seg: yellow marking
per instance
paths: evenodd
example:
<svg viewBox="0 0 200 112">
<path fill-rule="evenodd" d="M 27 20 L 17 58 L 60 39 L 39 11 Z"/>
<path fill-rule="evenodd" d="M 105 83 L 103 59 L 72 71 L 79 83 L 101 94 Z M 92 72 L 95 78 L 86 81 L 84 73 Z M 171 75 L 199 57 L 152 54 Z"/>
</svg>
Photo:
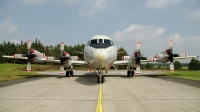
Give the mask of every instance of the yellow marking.
<svg viewBox="0 0 200 112">
<path fill-rule="evenodd" d="M 103 112 L 102 98 L 102 84 L 100 83 L 99 91 L 98 96 L 98 100 L 96 108 L 96 112 Z"/>
</svg>

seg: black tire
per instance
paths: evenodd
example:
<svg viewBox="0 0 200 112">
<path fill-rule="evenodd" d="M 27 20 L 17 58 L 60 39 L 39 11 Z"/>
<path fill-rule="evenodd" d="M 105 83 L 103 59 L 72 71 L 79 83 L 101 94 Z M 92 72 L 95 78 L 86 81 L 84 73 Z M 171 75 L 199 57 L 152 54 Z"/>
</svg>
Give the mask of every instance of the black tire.
<svg viewBox="0 0 200 112">
<path fill-rule="evenodd" d="M 130 77 L 130 71 L 127 71 L 127 77 Z"/>
<path fill-rule="evenodd" d="M 66 77 L 69 77 L 69 71 L 66 71 Z"/>
<path fill-rule="evenodd" d="M 97 83 L 100 83 L 100 77 L 101 76 L 97 75 Z"/>
<path fill-rule="evenodd" d="M 70 71 L 70 76 L 72 76 L 73 78 L 74 73 L 73 75 L 73 71 Z"/>
<path fill-rule="evenodd" d="M 101 83 L 104 83 L 105 80 L 103 74 L 101 77 Z"/>
<path fill-rule="evenodd" d="M 133 70 L 131 73 L 131 77 L 133 77 L 135 74 Z"/>
</svg>

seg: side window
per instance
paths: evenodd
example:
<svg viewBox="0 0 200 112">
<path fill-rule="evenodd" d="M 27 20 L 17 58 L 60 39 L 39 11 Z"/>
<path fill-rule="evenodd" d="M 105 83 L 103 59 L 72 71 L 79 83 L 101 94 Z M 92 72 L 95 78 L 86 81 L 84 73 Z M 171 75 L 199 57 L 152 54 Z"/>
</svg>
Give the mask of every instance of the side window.
<svg viewBox="0 0 200 112">
<path fill-rule="evenodd" d="M 90 44 L 90 39 L 87 44 L 88 47 Z"/>
<path fill-rule="evenodd" d="M 111 43 L 114 47 L 114 44 L 112 40 L 111 39 Z"/>
<path fill-rule="evenodd" d="M 92 41 L 91 39 L 90 45 L 97 44 L 97 39 L 93 39 Z"/>
</svg>

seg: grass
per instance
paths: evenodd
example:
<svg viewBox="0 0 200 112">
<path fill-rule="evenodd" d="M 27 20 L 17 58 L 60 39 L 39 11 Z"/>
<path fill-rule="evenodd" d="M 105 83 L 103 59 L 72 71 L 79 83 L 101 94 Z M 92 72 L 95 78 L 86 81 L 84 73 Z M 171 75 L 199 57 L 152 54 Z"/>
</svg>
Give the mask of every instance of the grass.
<svg viewBox="0 0 200 112">
<path fill-rule="evenodd" d="M 43 71 L 47 69 L 45 68 L 50 68 L 49 64 L 48 66 L 44 65 L 34 64 L 30 65 L 32 66 L 32 70 L 31 72 L 27 72 L 26 69 L 26 64 L 17 64 L 3 63 L 5 64 L 0 64 L 0 82 L 5 81 L 17 79 L 24 78 L 32 77 L 41 76 L 34 71 Z M 41 69 L 38 69 L 39 68 Z"/>
<path fill-rule="evenodd" d="M 161 73 L 164 75 L 168 75 L 169 76 L 181 78 L 193 80 L 200 81 L 200 71 L 175 71 L 173 72 L 168 71 Z"/>
</svg>

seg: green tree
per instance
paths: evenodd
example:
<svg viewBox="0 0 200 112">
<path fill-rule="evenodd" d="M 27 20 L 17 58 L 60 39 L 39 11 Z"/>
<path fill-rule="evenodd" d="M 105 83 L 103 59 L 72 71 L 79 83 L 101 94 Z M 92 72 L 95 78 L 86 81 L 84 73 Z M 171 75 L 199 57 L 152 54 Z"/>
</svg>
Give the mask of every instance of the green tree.
<svg viewBox="0 0 200 112">
<path fill-rule="evenodd" d="M 192 58 L 188 66 L 188 70 L 200 70 L 200 64 L 199 60 Z"/>
<path fill-rule="evenodd" d="M 161 64 L 157 64 L 158 69 L 161 69 L 162 65 Z"/>
<path fill-rule="evenodd" d="M 182 66 L 179 61 L 175 61 L 174 64 L 174 68 L 175 70 L 179 70 L 183 67 Z"/>
<path fill-rule="evenodd" d="M 124 48 L 122 47 L 121 47 L 116 51 L 118 52 L 117 56 L 117 60 L 122 60 L 122 56 L 128 56 L 128 54 Z"/>
<path fill-rule="evenodd" d="M 147 63 L 145 67 L 147 69 L 152 69 L 153 67 L 154 66 L 150 63 Z"/>
</svg>

